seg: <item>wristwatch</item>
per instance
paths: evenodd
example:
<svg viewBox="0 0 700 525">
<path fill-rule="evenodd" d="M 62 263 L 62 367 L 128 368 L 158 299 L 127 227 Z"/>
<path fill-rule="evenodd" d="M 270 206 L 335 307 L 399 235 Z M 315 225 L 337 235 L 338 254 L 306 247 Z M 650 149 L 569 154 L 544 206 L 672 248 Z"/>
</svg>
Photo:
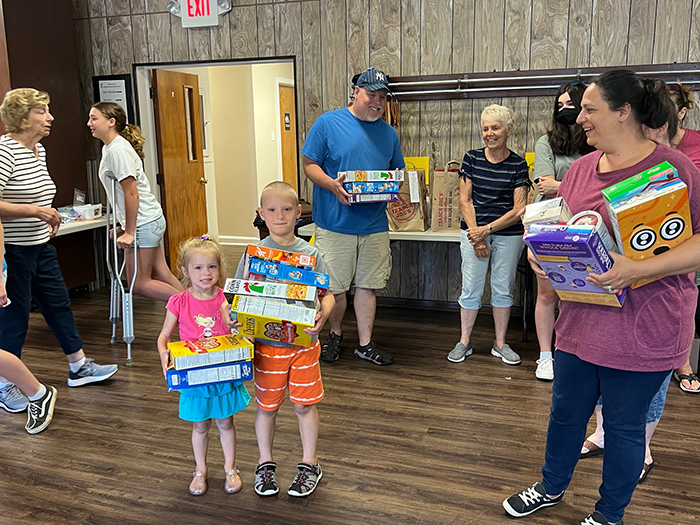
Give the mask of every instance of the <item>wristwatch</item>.
<svg viewBox="0 0 700 525">
<path fill-rule="evenodd" d="M 489 233 L 493 232 L 492 231 L 492 227 L 490 223 L 488 225 Z"/>
</svg>

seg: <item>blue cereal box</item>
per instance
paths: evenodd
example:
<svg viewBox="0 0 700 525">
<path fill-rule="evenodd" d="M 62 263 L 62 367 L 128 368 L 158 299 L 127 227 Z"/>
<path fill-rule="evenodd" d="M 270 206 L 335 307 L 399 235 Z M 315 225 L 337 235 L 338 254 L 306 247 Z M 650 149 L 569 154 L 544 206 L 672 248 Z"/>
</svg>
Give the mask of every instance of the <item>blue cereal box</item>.
<svg viewBox="0 0 700 525">
<path fill-rule="evenodd" d="M 383 181 L 381 182 L 344 182 L 343 185 L 346 192 L 352 194 L 374 194 L 399 193 L 399 182 L 395 181 Z"/>
<path fill-rule="evenodd" d="M 248 360 L 231 363 L 227 363 L 205 367 L 183 370 L 168 369 L 166 375 L 168 391 L 178 390 L 212 384 L 235 381 L 243 381 L 252 379 L 252 361 Z"/>
<path fill-rule="evenodd" d="M 329 285 L 329 275 L 301 268 L 297 268 L 275 262 L 256 259 L 251 259 L 248 269 L 248 275 L 244 277 L 247 279 L 258 279 L 253 276 L 261 276 L 283 281 L 314 286 L 323 290 L 327 290 Z"/>
<path fill-rule="evenodd" d="M 532 225 L 525 237 L 525 242 L 536 257 L 540 266 L 547 274 L 551 283 L 561 300 L 619 307 L 623 305 L 627 292 L 626 288 L 617 294 L 612 294 L 585 280 L 589 273 L 601 274 L 612 268 L 613 262 L 599 235 L 592 226 L 566 225 Z"/>
<path fill-rule="evenodd" d="M 344 174 L 345 178 L 343 182 L 393 181 L 400 181 L 404 180 L 404 172 L 399 169 L 394 170 L 368 170 L 342 171 L 337 173 L 337 178 Z"/>
</svg>

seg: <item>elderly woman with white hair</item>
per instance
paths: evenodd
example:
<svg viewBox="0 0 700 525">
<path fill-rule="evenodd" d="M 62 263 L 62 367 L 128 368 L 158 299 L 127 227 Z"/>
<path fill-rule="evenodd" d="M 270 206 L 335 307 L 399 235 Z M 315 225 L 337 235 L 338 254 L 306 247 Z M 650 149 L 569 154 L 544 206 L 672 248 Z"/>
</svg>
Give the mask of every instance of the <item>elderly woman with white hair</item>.
<svg viewBox="0 0 700 525">
<path fill-rule="evenodd" d="M 463 219 L 461 224 L 462 290 L 459 300 L 461 315 L 461 338 L 447 358 L 450 362 L 459 363 L 472 354 L 471 333 L 480 309 L 487 272 L 491 268 L 491 303 L 495 329 L 495 340 L 490 353 L 510 365 L 518 365 L 522 360 L 505 341 L 513 298 L 513 291 L 518 262 L 523 248 L 523 226 L 518 215 L 526 204 L 528 190 L 530 186 L 527 162 L 508 148 L 507 141 L 513 130 L 514 122 L 512 110 L 504 106 L 490 105 L 481 114 L 482 132 L 485 147 L 469 151 L 465 154 L 460 171 L 460 200 Z"/>
</svg>

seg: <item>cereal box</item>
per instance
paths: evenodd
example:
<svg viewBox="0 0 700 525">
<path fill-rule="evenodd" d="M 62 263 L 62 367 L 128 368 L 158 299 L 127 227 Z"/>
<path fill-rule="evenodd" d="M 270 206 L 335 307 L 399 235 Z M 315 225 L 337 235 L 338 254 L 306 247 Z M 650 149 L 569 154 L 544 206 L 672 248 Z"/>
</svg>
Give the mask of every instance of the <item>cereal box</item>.
<svg viewBox="0 0 700 525">
<path fill-rule="evenodd" d="M 562 197 L 557 198 L 544 200 L 530 204 L 525 207 L 525 211 L 522 219 L 526 232 L 531 224 L 566 224 L 573 215 Z"/>
<path fill-rule="evenodd" d="M 235 295 L 231 306 L 232 318 L 243 324 L 238 331 L 247 336 L 277 341 L 290 344 L 305 346 L 310 345 L 312 337 L 304 332 L 304 328 L 314 327 L 315 322 L 316 310 L 297 306 L 284 304 L 251 296 Z"/>
<path fill-rule="evenodd" d="M 592 226 L 552 225 L 531 225 L 525 237 L 525 242 L 536 257 L 540 266 L 547 274 L 551 283 L 561 300 L 619 307 L 623 305 L 627 293 L 626 289 L 616 294 L 612 294 L 585 280 L 589 273 L 603 273 L 612 268 L 613 262 L 599 235 Z"/>
<path fill-rule="evenodd" d="M 176 371 L 237 361 L 253 359 L 253 344 L 241 335 L 228 334 L 222 336 L 203 338 L 197 340 L 172 342 L 167 345 L 170 352 L 170 360 Z"/>
<path fill-rule="evenodd" d="M 397 193 L 399 192 L 399 182 L 393 181 L 388 181 L 384 182 L 346 182 L 342 184 L 346 192 L 352 194 L 374 194 Z"/>
<path fill-rule="evenodd" d="M 404 172 L 397 168 L 396 170 L 386 171 L 369 170 L 361 171 L 341 171 L 337 173 L 337 176 L 345 175 L 344 182 L 350 182 L 389 181 L 401 181 L 404 177 Z"/>
<path fill-rule="evenodd" d="M 316 257 L 311 255 L 299 254 L 292 252 L 278 250 L 252 244 L 249 244 L 246 251 L 246 255 L 247 259 L 252 258 L 277 262 L 297 267 L 313 270 L 316 264 Z"/>
<path fill-rule="evenodd" d="M 288 281 L 292 283 L 304 284 L 316 287 L 323 290 L 327 290 L 329 283 L 329 275 L 305 269 L 293 267 L 275 262 L 251 259 L 245 276 L 248 280 L 251 275 L 258 276 L 262 276 L 276 279 L 280 281 Z"/>
<path fill-rule="evenodd" d="M 313 301 L 316 296 L 316 287 L 300 284 L 289 284 L 269 282 L 264 282 L 250 281 L 238 279 L 227 279 L 223 288 L 224 293 L 259 296 L 295 299 L 296 300 Z"/>
<path fill-rule="evenodd" d="M 676 170 L 667 161 L 657 166 L 604 190 L 603 195 L 618 246 L 628 258 L 642 260 L 665 252 L 683 242 L 693 235 L 686 184 L 678 177 Z M 637 288 L 656 279 L 649 279 L 636 281 L 631 288 Z"/>
<path fill-rule="evenodd" d="M 168 391 L 178 390 L 212 384 L 235 381 L 243 381 L 252 379 L 252 361 L 240 361 L 233 363 L 227 363 L 199 368 L 184 370 L 167 369 L 166 375 Z"/>
<path fill-rule="evenodd" d="M 380 194 L 350 194 L 348 200 L 351 204 L 358 203 L 372 203 L 389 202 L 393 202 L 398 200 L 398 193 L 384 193 Z"/>
</svg>

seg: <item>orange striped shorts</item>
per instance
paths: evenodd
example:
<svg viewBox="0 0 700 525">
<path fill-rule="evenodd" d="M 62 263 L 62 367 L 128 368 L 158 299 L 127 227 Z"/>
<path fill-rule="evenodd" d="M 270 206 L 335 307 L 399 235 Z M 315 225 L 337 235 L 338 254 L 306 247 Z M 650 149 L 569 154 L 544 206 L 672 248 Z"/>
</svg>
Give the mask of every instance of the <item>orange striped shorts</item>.
<svg viewBox="0 0 700 525">
<path fill-rule="evenodd" d="M 273 346 L 255 342 L 254 371 L 255 401 L 260 408 L 266 411 L 275 411 L 283 404 L 287 385 L 289 388 L 289 398 L 291 402 L 301 405 L 314 405 L 324 397 L 324 393 L 320 370 L 319 358 L 321 349 L 318 339 L 313 345 L 307 347 L 295 346 Z"/>
</svg>

